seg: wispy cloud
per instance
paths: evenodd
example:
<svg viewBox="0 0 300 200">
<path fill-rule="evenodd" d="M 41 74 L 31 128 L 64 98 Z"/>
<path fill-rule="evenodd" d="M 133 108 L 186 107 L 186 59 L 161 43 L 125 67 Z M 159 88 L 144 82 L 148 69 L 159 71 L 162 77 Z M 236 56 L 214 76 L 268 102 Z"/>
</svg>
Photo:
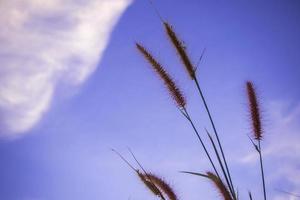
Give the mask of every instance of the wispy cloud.
<svg viewBox="0 0 300 200">
<path fill-rule="evenodd" d="M 0 2 L 0 23 L 1 27 L 0 34 L 0 40 L 1 44 L 0 51 L 0 115 L 1 136 L 6 136 L 13 137 L 21 135 L 35 125 L 49 108 L 56 87 L 58 83 L 63 82 L 67 84 L 76 85 L 83 83 L 86 79 L 95 69 L 107 44 L 110 34 L 114 25 L 121 14 L 129 4 L 131 0 L 53 0 L 49 1 L 39 0 L 11 0 Z"/>
</svg>

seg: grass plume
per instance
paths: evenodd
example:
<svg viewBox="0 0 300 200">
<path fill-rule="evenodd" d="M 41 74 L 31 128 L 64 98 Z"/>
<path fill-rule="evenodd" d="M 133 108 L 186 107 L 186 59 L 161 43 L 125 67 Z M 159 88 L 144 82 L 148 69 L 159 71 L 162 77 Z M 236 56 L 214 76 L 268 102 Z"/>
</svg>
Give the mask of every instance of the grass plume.
<svg viewBox="0 0 300 200">
<path fill-rule="evenodd" d="M 178 200 L 178 198 L 171 186 L 165 182 L 162 178 L 158 177 L 158 176 L 151 173 L 148 173 L 147 176 L 156 187 L 159 188 L 160 191 L 164 194 L 165 194 L 166 198 L 167 196 L 169 200 Z"/>
<path fill-rule="evenodd" d="M 254 88 L 254 84 L 250 81 L 247 81 L 246 84 L 247 91 L 248 97 L 249 108 L 251 117 L 252 127 L 254 137 L 257 141 L 258 145 L 254 144 L 258 152 L 260 161 L 260 168 L 261 172 L 263 189 L 264 199 L 265 200 L 267 199 L 266 194 L 265 178 L 264 171 L 262 153 L 261 147 L 262 133 L 262 127 L 260 109 L 257 97 L 256 92 Z"/>
<path fill-rule="evenodd" d="M 134 159 L 140 167 L 142 169 L 143 173 L 140 173 L 137 169 L 136 171 L 139 177 L 144 184 L 154 195 L 159 197 L 163 200 L 165 200 L 165 195 L 167 198 L 168 196 L 168 200 L 178 200 L 177 196 L 172 188 L 161 178 L 154 174 L 146 172 L 146 171 L 139 161 L 137 159 L 133 152 L 128 148 L 129 151 Z"/>
<path fill-rule="evenodd" d="M 159 188 L 157 187 L 149 176 L 149 172 L 148 174 L 136 158 L 132 151 L 129 149 L 128 149 L 137 163 L 141 168 L 143 172 L 143 173 L 139 170 L 135 168 L 117 151 L 115 149 L 111 149 L 114 153 L 120 157 L 132 170 L 136 172 L 137 175 L 144 184 L 150 191 L 151 193 L 160 198 L 163 200 L 166 200 L 163 195 Z"/>
<path fill-rule="evenodd" d="M 187 54 L 186 49 L 186 48 L 183 43 L 177 36 L 173 29 L 173 28 L 169 23 L 165 22 L 163 22 L 166 32 L 173 45 L 181 59 L 181 60 L 185 67 L 191 79 L 194 79 L 195 77 L 195 69 L 192 63 Z"/>
<path fill-rule="evenodd" d="M 151 65 L 160 78 L 162 79 L 168 90 L 172 98 L 175 102 L 179 108 L 184 108 L 186 105 L 186 101 L 182 93 L 171 77 L 166 71 L 163 67 L 151 54 L 147 49 L 138 43 L 136 43 L 136 46 L 139 51 L 144 57 Z"/>
<path fill-rule="evenodd" d="M 232 200 L 232 198 L 229 191 L 228 192 L 228 188 L 225 185 L 222 180 L 213 173 L 211 172 L 207 172 L 207 178 L 211 180 L 214 184 L 215 186 L 218 190 L 224 200 Z"/>
<path fill-rule="evenodd" d="M 246 84 L 248 99 L 250 113 L 251 117 L 252 127 L 254 135 L 254 138 L 257 140 L 261 140 L 262 138 L 262 127 L 260 109 L 256 93 L 253 83 L 251 81 L 247 81 Z"/>
<path fill-rule="evenodd" d="M 140 179 L 144 184 L 150 191 L 150 192 L 156 196 L 161 197 L 161 193 L 158 187 L 153 183 L 152 179 L 149 179 L 149 174 L 142 173 L 138 171 L 137 172 L 137 173 Z"/>
</svg>

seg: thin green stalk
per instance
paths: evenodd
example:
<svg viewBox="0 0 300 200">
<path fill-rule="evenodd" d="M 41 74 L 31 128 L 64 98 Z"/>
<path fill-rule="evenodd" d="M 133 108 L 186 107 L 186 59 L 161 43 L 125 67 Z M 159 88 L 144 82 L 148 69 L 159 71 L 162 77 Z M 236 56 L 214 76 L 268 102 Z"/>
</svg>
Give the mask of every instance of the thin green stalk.
<svg viewBox="0 0 300 200">
<path fill-rule="evenodd" d="M 262 179 L 263 186 L 264 200 L 268 199 L 266 197 L 265 179 L 264 174 L 264 172 L 263 163 L 261 151 L 261 147 L 260 140 L 258 140 L 258 144 L 259 152 L 258 150 L 260 159 L 260 164 Z"/>
<path fill-rule="evenodd" d="M 202 146 L 212 166 L 214 171 L 218 177 L 219 178 L 220 178 L 219 174 L 215 166 L 215 165 L 212 160 L 211 156 L 210 156 L 208 151 L 204 143 L 199 134 L 197 129 L 194 124 L 194 123 L 191 118 L 189 114 L 186 109 L 187 108 L 182 108 L 184 109 L 180 110 L 184 116 L 190 123 L 194 131 Z"/>
<path fill-rule="evenodd" d="M 202 101 L 204 105 L 213 129 L 215 135 L 217 140 L 218 144 L 226 169 L 229 179 L 231 188 L 235 195 L 235 192 L 232 181 L 229 169 L 225 156 L 220 140 L 218 134 L 213 120 L 209 109 L 203 94 L 199 84 L 198 80 L 196 76 L 194 76 L 194 79 L 193 79 L 197 87 L 199 93 L 201 97 Z M 236 197 L 235 198 L 236 200 Z"/>
</svg>

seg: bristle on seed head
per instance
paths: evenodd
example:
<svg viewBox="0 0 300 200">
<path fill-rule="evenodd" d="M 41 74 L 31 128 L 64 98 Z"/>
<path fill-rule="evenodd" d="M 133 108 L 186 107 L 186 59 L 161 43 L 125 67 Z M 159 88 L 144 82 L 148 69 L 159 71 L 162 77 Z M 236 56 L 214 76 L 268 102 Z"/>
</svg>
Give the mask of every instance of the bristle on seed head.
<svg viewBox="0 0 300 200">
<path fill-rule="evenodd" d="M 150 63 L 154 70 L 163 81 L 167 88 L 171 96 L 174 100 L 178 107 L 183 108 L 186 106 L 186 101 L 182 93 L 174 81 L 162 66 L 150 53 L 150 52 L 146 50 L 146 48 L 141 45 L 137 43 L 136 42 L 136 46 L 137 48 L 149 63 Z"/>
<path fill-rule="evenodd" d="M 183 43 L 178 37 L 174 31 L 172 27 L 169 23 L 165 22 L 163 23 L 167 34 L 177 52 L 191 79 L 195 79 L 195 68 L 192 63 L 186 52 L 186 48 Z"/>
<path fill-rule="evenodd" d="M 150 179 L 149 181 L 149 177 L 146 174 L 142 173 L 141 173 L 138 171 L 137 173 L 139 177 L 144 184 L 150 191 L 151 192 L 156 196 L 160 197 L 161 196 L 161 192 L 160 191 L 156 186 Z"/>
<path fill-rule="evenodd" d="M 154 194 L 157 196 L 158 196 L 163 193 L 168 199 L 169 200 L 178 200 L 178 198 L 174 191 L 169 184 L 168 184 L 161 178 L 151 173 L 144 174 L 140 173 L 139 172 L 139 176 L 144 183 L 152 192 Z"/>
<path fill-rule="evenodd" d="M 253 133 L 254 133 L 254 138 L 257 140 L 261 140 L 262 138 L 262 126 L 261 119 L 260 108 L 257 97 L 255 89 L 253 84 L 251 81 L 247 81 L 246 84 L 248 99 L 250 113 L 251 117 Z"/>
<path fill-rule="evenodd" d="M 213 173 L 212 172 L 208 172 L 206 173 L 208 178 L 213 182 L 216 188 L 217 188 L 224 200 L 232 200 L 232 198 L 229 191 L 228 192 L 228 188 L 226 187 L 221 179 Z"/>
</svg>

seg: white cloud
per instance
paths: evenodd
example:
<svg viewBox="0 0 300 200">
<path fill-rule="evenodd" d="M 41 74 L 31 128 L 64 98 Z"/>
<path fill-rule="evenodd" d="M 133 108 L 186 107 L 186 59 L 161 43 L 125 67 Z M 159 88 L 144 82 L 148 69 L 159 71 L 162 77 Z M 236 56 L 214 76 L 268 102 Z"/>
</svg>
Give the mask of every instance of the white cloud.
<svg viewBox="0 0 300 200">
<path fill-rule="evenodd" d="M 131 0 L 53 0 L 49 1 L 39 0 L 5 0 L 0 2 L 0 23 L 1 27 L 0 34 L 0 110 L 1 114 L 0 119 L 0 136 L 6 136 L 13 137 L 21 135 L 34 126 L 49 108 L 57 83 L 62 81 L 68 84 L 75 85 L 81 84 L 95 69 L 107 44 L 112 29 L 121 14 L 129 4 Z"/>
</svg>

